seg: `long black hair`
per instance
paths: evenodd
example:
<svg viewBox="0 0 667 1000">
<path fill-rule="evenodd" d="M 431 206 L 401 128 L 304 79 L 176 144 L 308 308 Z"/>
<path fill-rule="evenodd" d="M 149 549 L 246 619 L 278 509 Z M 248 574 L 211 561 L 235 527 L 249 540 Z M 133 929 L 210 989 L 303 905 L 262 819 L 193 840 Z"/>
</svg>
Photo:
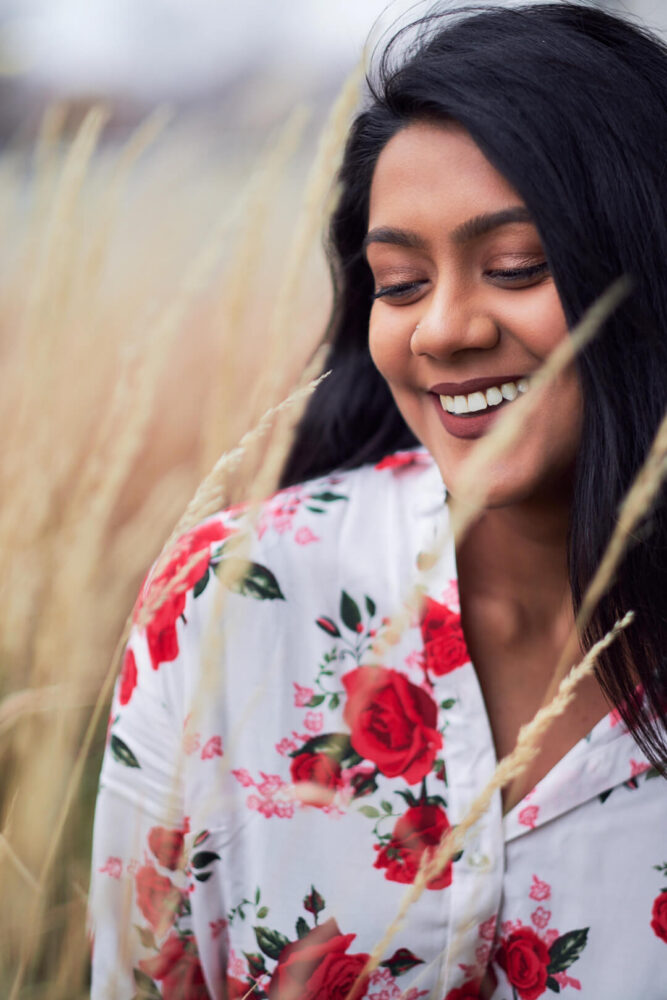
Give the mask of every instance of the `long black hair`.
<svg viewBox="0 0 667 1000">
<path fill-rule="evenodd" d="M 667 48 L 648 32 L 588 5 L 560 1 L 511 9 L 494 7 L 422 18 L 410 46 L 401 46 L 403 31 L 386 48 L 369 87 L 369 102 L 351 128 L 340 173 L 340 199 L 331 221 L 329 239 L 335 297 L 328 335 L 330 376 L 316 391 L 305 413 L 282 475 L 285 485 L 339 468 L 352 468 L 415 442 L 368 353 L 367 335 L 373 283 L 362 251 L 373 171 L 381 150 L 395 133 L 413 121 L 457 121 L 466 128 L 487 157 L 522 196 L 538 228 L 570 328 L 587 308 L 619 275 L 630 275 L 634 290 L 577 360 L 584 400 L 583 432 L 578 454 L 569 537 L 569 578 L 576 611 L 612 532 L 620 502 L 644 460 L 667 404 Z M 626 557 L 614 585 L 600 603 L 583 638 L 587 646 L 603 635 L 628 608 L 636 612 L 635 624 L 600 659 L 596 673 L 603 688 L 653 762 L 662 769 L 667 758 L 667 502 L 664 491 Z M 648 704 L 642 706 L 637 684 L 643 687 Z"/>
</svg>

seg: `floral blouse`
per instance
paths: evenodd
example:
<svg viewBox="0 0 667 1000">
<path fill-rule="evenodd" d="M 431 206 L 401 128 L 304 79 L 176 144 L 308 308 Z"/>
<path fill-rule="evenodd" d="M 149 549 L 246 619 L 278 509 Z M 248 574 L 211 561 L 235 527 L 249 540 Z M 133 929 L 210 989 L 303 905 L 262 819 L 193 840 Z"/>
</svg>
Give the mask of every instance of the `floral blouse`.
<svg viewBox="0 0 667 1000">
<path fill-rule="evenodd" d="M 441 477 L 427 452 L 400 452 L 377 464 L 286 489 L 264 503 L 257 519 L 239 507 L 212 517 L 183 538 L 168 567 L 145 583 L 137 608 L 171 577 L 178 582 L 147 628 L 135 623 L 115 691 L 96 814 L 91 902 L 94 1000 L 230 998 L 416 1000 L 472 1000 L 483 994 L 497 1000 L 531 1000 L 557 993 L 594 1000 L 665 1000 L 667 996 L 667 789 L 614 711 L 600 721 L 506 817 L 497 796 L 457 857 L 429 883 L 371 975 L 359 978 L 369 954 L 393 919 L 423 857 L 464 814 L 497 765 L 490 725 L 460 624 L 454 546 L 450 543 L 430 577 L 422 611 L 400 632 L 392 621 L 420 579 L 419 554 L 428 550 L 449 516 Z M 235 583 L 224 567 L 236 559 Z M 239 539 L 250 545 L 241 561 Z"/>
</svg>

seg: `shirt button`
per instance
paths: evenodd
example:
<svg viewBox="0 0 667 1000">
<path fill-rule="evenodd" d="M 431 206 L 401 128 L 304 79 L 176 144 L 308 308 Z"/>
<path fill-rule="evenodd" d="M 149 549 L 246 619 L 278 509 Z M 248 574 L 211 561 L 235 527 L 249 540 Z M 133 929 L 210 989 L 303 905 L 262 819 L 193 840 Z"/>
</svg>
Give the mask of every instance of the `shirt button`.
<svg viewBox="0 0 667 1000">
<path fill-rule="evenodd" d="M 472 851 L 468 856 L 468 867 L 480 870 L 487 870 L 490 866 L 490 860 L 487 855 L 478 851 Z"/>
</svg>

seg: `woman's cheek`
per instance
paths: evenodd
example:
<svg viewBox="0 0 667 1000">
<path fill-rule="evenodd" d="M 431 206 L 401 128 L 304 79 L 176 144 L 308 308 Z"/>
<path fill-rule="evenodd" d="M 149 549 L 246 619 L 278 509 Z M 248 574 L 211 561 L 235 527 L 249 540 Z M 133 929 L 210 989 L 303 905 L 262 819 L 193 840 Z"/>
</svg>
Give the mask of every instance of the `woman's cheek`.
<svg viewBox="0 0 667 1000">
<path fill-rule="evenodd" d="M 403 324 L 393 323 L 386 319 L 373 319 L 372 313 L 369 328 L 369 349 L 373 362 L 382 376 L 390 383 L 398 380 L 406 374 L 406 361 L 410 358 L 409 337 L 405 333 Z"/>
</svg>

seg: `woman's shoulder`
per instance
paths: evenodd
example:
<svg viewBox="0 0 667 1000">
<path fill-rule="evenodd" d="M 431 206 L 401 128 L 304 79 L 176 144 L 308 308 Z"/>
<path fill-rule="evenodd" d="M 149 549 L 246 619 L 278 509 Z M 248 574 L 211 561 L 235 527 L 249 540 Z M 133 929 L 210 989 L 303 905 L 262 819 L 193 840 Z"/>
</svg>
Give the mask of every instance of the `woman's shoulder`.
<svg viewBox="0 0 667 1000">
<path fill-rule="evenodd" d="M 393 516 L 406 504 L 412 507 L 420 499 L 442 503 L 443 487 L 432 458 L 424 448 L 394 452 L 377 462 L 365 464 L 350 470 L 338 470 L 280 489 L 258 503 L 241 503 L 226 508 L 208 517 L 183 534 L 174 545 L 173 552 L 161 576 L 182 573 L 183 564 L 193 553 L 203 549 L 215 559 L 232 550 L 244 539 L 251 551 L 267 553 L 317 551 L 326 548 L 327 542 L 340 542 L 340 530 L 359 525 L 366 535 L 373 535 L 373 525 Z M 186 574 L 184 581 L 190 587 L 196 587 L 200 566 L 197 562 Z"/>
<path fill-rule="evenodd" d="M 332 473 L 281 489 L 258 504 L 239 504 L 213 514 L 183 533 L 155 563 L 143 584 L 133 614 L 133 628 L 120 687 L 121 701 L 130 694 L 139 668 L 150 675 L 164 664 L 182 657 L 186 640 L 190 635 L 194 656 L 212 615 L 224 625 L 232 618 L 236 627 L 251 614 L 254 624 L 267 630 L 277 614 L 282 621 L 285 602 L 304 611 L 306 605 L 335 599 L 339 586 L 371 590 L 381 577 L 384 586 L 397 588 L 414 563 L 424 529 L 424 516 L 443 503 L 443 486 L 429 453 L 421 449 L 391 453 L 379 462 Z M 226 593 L 222 606 L 215 596 L 222 589 Z"/>
</svg>

